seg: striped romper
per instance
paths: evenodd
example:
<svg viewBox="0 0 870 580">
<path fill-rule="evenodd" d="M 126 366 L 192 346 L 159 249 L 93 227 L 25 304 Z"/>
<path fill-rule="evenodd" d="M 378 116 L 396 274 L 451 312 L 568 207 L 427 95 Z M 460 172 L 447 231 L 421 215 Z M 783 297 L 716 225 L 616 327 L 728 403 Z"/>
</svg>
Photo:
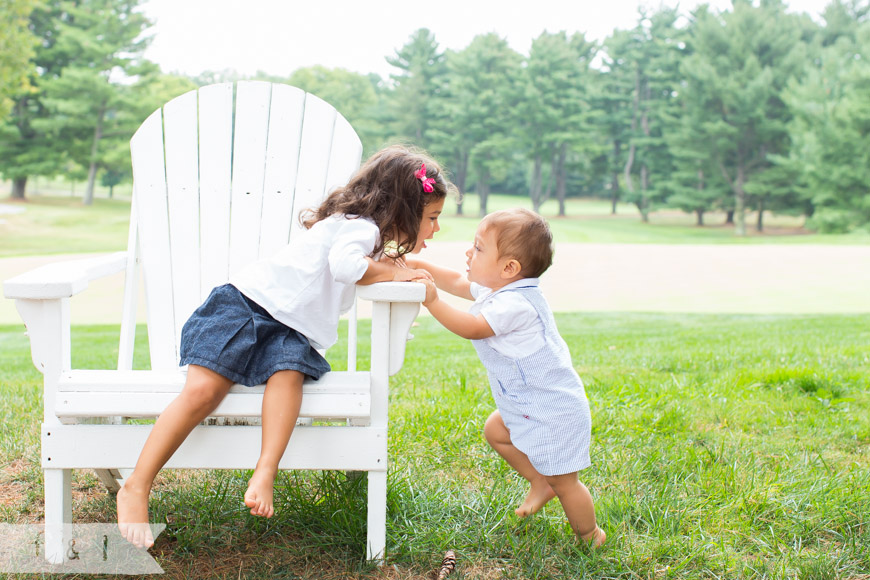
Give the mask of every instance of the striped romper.
<svg viewBox="0 0 870 580">
<path fill-rule="evenodd" d="M 553 315 L 540 289 L 535 285 L 523 285 L 519 283 L 483 296 L 472 305 L 469 312 L 477 315 L 488 300 L 498 300 L 499 295 L 506 292 L 518 292 L 531 303 L 544 327 L 545 339 L 544 345 L 534 353 L 520 358 L 510 358 L 493 349 L 485 339 L 471 341 L 487 371 L 494 399 L 515 447 L 527 455 L 534 468 L 543 475 L 560 475 L 575 472 L 590 466 L 589 451 L 591 435 L 591 415 L 583 384 L 573 367 L 567 345 L 558 332 Z"/>
</svg>

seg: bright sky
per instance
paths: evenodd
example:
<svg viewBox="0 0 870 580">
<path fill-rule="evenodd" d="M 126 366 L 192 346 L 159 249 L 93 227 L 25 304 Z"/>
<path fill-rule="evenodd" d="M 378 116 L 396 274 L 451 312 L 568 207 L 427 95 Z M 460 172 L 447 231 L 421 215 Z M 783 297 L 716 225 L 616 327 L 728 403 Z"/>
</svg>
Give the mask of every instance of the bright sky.
<svg viewBox="0 0 870 580">
<path fill-rule="evenodd" d="M 635 25 L 638 5 L 659 7 L 660 3 L 641 0 L 532 0 L 520 3 L 509 0 L 440 0 L 428 4 L 403 0 L 237 0 L 146 0 L 142 10 L 155 22 L 153 43 L 145 55 L 165 71 L 194 75 L 207 71 L 233 69 L 246 75 L 259 71 L 284 76 L 299 68 L 318 64 L 331 68 L 342 68 L 361 73 L 375 72 L 386 78 L 394 70 L 384 59 L 406 43 L 414 30 L 425 27 L 432 31 L 441 48 L 461 50 L 478 34 L 494 32 L 505 38 L 515 50 L 527 55 L 532 40 L 544 31 L 585 32 L 588 38 L 602 40 L 616 28 L 625 29 Z M 789 0 L 791 11 L 806 12 L 816 18 L 829 0 Z M 708 0 L 714 8 L 725 9 L 731 6 L 730 0 Z M 700 0 L 683 0 L 679 6 L 687 11 L 700 4 Z M 676 0 L 661 3 L 672 7 Z"/>
</svg>

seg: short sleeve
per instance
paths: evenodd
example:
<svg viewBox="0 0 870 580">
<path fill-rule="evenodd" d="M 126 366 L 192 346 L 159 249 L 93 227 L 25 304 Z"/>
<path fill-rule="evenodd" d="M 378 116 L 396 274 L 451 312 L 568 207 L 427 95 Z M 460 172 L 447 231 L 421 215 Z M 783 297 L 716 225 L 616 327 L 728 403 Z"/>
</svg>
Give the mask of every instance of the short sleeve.
<svg viewBox="0 0 870 580">
<path fill-rule="evenodd" d="M 500 292 L 484 303 L 479 313 L 484 317 L 496 336 L 504 335 L 530 328 L 536 324 L 539 316 L 533 305 L 520 294 L 516 292 Z"/>
<path fill-rule="evenodd" d="M 368 267 L 368 263 L 365 258 L 371 254 L 379 237 L 379 230 L 373 222 L 362 218 L 346 219 L 341 225 L 335 235 L 328 254 L 329 267 L 333 277 L 337 282 L 345 284 L 354 284 L 362 278 Z"/>
</svg>

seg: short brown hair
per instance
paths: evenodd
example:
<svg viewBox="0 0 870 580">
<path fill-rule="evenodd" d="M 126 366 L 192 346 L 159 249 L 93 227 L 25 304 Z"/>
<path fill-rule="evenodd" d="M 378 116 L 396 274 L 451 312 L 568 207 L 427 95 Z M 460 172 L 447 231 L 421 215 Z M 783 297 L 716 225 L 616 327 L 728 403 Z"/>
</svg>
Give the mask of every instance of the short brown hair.
<svg viewBox="0 0 870 580">
<path fill-rule="evenodd" d="M 485 232 L 493 227 L 496 232 L 496 242 L 499 259 L 506 257 L 516 259 L 521 265 L 521 276 L 527 278 L 536 278 L 542 275 L 552 264 L 554 250 L 552 233 L 546 220 L 535 212 L 522 208 L 500 210 L 487 215 L 480 224 Z"/>
</svg>

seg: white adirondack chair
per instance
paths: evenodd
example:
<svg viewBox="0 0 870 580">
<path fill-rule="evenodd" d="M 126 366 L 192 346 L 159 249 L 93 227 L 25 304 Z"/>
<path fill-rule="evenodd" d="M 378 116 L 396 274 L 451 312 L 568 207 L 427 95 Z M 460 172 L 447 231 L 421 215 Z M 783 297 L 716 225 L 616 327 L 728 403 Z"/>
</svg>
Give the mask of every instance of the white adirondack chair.
<svg viewBox="0 0 870 580">
<path fill-rule="evenodd" d="M 30 335 L 33 362 L 44 375 L 44 414 L 42 426 L 42 464 L 45 482 L 46 559 L 61 563 L 72 514 L 70 478 L 72 468 L 94 468 L 110 489 L 117 490 L 125 472 L 134 466 L 151 426 L 125 423 L 125 417 L 157 417 L 182 388 L 185 374 L 178 366 L 179 337 L 183 323 L 209 292 L 242 266 L 283 246 L 301 227 L 297 220 L 300 210 L 317 204 L 333 187 L 345 183 L 359 165 L 362 145 L 348 122 L 325 102 L 292 86 L 259 82 L 238 82 L 235 94 L 231 83 L 203 87 L 172 100 L 145 121 L 132 139 L 134 189 L 128 251 L 99 258 L 59 263 L 29 272 L 4 282 L 5 296 L 14 299 Z M 306 381 L 300 418 L 348 419 L 340 424 L 297 426 L 280 465 L 281 469 L 329 469 L 368 472 L 367 556 L 381 561 L 385 553 L 388 377 L 400 370 L 409 329 L 425 293 L 422 284 L 382 283 L 357 288 L 357 297 L 372 301 L 371 359 L 369 372 L 356 372 L 356 318 L 349 325 L 348 372 L 331 372 L 316 382 Z M 72 370 L 70 355 L 69 298 L 86 289 L 90 280 L 124 270 L 126 277 L 118 366 L 112 370 Z M 170 468 L 253 469 L 259 453 L 261 428 L 228 420 L 223 424 L 198 426 L 165 467 Z M 151 370 L 132 370 L 139 269 L 144 276 Z M 259 417 L 264 389 L 235 386 L 213 415 L 217 417 Z"/>
</svg>

